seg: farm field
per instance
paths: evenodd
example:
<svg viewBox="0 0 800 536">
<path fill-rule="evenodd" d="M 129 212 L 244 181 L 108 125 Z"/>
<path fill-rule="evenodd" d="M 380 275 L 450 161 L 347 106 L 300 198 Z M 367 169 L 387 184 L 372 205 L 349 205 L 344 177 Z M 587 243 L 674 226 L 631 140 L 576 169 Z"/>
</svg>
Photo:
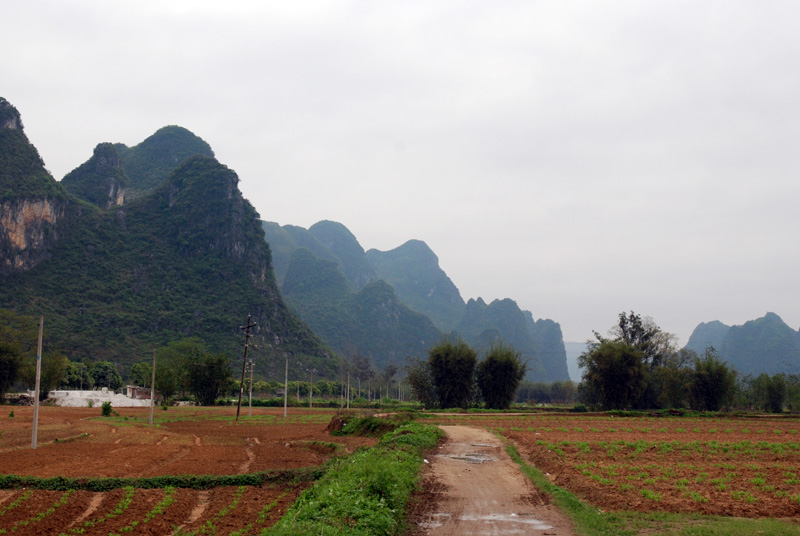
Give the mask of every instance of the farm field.
<svg viewBox="0 0 800 536">
<path fill-rule="evenodd" d="M 445 425 L 452 424 L 479 426 L 498 432 L 511 441 L 526 461 L 546 474 L 553 483 L 574 493 L 590 504 L 607 511 L 656 511 L 748 517 L 800 518 L 800 419 L 775 417 L 732 418 L 678 417 L 626 417 L 572 414 L 498 415 L 487 414 L 448 415 L 428 414 L 425 420 Z"/>
<path fill-rule="evenodd" d="M 171 408 L 167 411 L 156 410 L 154 428 L 148 428 L 149 408 L 118 408 L 119 416 L 100 418 L 100 408 L 41 407 L 37 450 L 31 450 L 32 408 L 7 407 L 15 416 L 0 416 L 0 474 L 48 478 L 61 477 L 86 479 L 96 477 L 150 478 L 168 475 L 237 475 L 266 471 L 285 471 L 321 465 L 334 453 L 343 454 L 360 446 L 373 444 L 376 440 L 358 437 L 333 437 L 325 430 L 335 411 L 291 408 L 286 419 L 281 408 L 253 408 L 253 416 L 248 418 L 246 408 L 238 423 L 234 422 L 235 408 Z M 180 534 L 256 534 L 278 520 L 309 482 L 278 478 L 262 485 L 226 486 L 198 489 L 165 486 L 152 489 L 121 487 L 109 491 L 8 489 L 0 491 L 0 534 L 172 534 L 178 526 Z"/>
</svg>

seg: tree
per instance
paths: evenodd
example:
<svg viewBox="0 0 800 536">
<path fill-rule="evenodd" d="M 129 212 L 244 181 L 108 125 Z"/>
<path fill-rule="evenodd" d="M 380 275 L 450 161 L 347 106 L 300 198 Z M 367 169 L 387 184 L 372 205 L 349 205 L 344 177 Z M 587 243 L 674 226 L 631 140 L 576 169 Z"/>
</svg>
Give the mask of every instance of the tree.
<svg viewBox="0 0 800 536">
<path fill-rule="evenodd" d="M 473 394 L 475 369 L 477 362 L 477 353 L 463 341 L 445 341 L 432 348 L 429 352 L 429 365 L 432 381 L 440 407 L 445 408 L 465 408 L 469 406 Z"/>
<path fill-rule="evenodd" d="M 708 347 L 701 358 L 696 359 L 689 387 L 691 408 L 697 410 L 718 411 L 732 394 L 736 383 L 736 371 L 730 368 L 718 358 L 716 351 L 713 347 Z"/>
<path fill-rule="evenodd" d="M 139 362 L 134 364 L 131 368 L 130 380 L 133 385 L 146 388 L 149 387 L 152 377 L 152 365 L 147 362 Z"/>
<path fill-rule="evenodd" d="M 50 353 L 42 356 L 41 363 L 40 389 L 39 394 L 40 401 L 46 399 L 50 391 L 59 386 L 64 380 L 69 361 L 65 356 L 55 353 Z M 20 379 L 34 389 L 36 380 L 36 367 L 35 362 L 26 364 L 21 370 Z"/>
<path fill-rule="evenodd" d="M 653 371 L 661 365 L 667 357 L 675 353 L 676 349 L 676 336 L 662 331 L 649 316 L 642 319 L 641 315 L 635 313 L 632 311 L 628 314 L 621 312 L 618 317 L 618 324 L 609 332 L 615 336 L 615 340 L 627 343 L 643 353 L 643 361 L 649 370 Z M 601 342 L 606 339 L 595 333 L 596 338 Z"/>
<path fill-rule="evenodd" d="M 6 393 L 16 382 L 19 376 L 22 365 L 22 357 L 17 348 L 9 344 L 0 343 L 0 403 L 4 402 Z"/>
<path fill-rule="evenodd" d="M 398 368 L 392 364 L 388 364 L 384 369 L 380 376 L 386 388 L 386 395 L 387 397 L 392 384 L 394 376 L 398 373 Z"/>
<path fill-rule="evenodd" d="M 512 401 L 526 370 L 526 365 L 520 360 L 520 354 L 511 347 L 501 342 L 493 342 L 485 358 L 477 366 L 477 382 L 487 408 L 496 409 L 506 409 L 510 406 Z"/>
<path fill-rule="evenodd" d="M 766 378 L 765 387 L 765 399 L 764 410 L 774 413 L 782 413 L 787 390 L 787 383 L 784 374 L 778 373 Z"/>
<path fill-rule="evenodd" d="M 176 373 L 171 363 L 161 363 L 157 362 L 156 367 L 155 390 L 162 400 L 168 400 L 175 396 L 175 395 L 182 386 L 178 380 L 183 376 Z"/>
<path fill-rule="evenodd" d="M 169 398 L 179 391 L 183 395 L 191 391 L 189 373 L 191 363 L 201 359 L 208 353 L 202 340 L 196 337 L 192 337 L 170 342 L 164 347 L 158 349 L 156 353 L 156 388 L 165 398 Z M 164 393 L 172 391 L 170 395 Z"/>
<path fill-rule="evenodd" d="M 76 390 L 87 390 L 93 388 L 93 381 L 89 372 L 89 367 L 84 363 L 80 362 L 68 361 L 64 377 L 60 385 L 61 388 Z"/>
<path fill-rule="evenodd" d="M 362 397 L 362 387 L 361 382 L 366 381 L 373 377 L 374 373 L 371 360 L 369 357 L 358 355 L 353 355 L 352 362 L 351 372 L 358 382 L 358 397 Z"/>
<path fill-rule="evenodd" d="M 560 382 L 553 382 L 550 386 L 550 398 L 554 403 L 567 404 L 574 404 L 576 397 L 576 385 L 571 381 L 564 381 Z"/>
<path fill-rule="evenodd" d="M 206 354 L 190 362 L 189 368 L 189 389 L 201 405 L 212 405 L 228 386 L 231 381 L 231 370 L 229 358 L 223 354 Z"/>
<path fill-rule="evenodd" d="M 618 324 L 608 332 L 615 338 L 610 340 L 624 343 L 641 352 L 645 371 L 645 385 L 638 399 L 631 404 L 632 407 L 645 408 L 657 407 L 661 404 L 659 400 L 661 396 L 659 380 L 659 372 L 661 368 L 676 352 L 676 336 L 662 331 L 650 317 L 643 318 L 632 311 L 627 314 L 623 312 L 618 315 Z M 596 343 L 591 341 L 590 345 L 595 345 L 609 340 L 595 332 Z M 586 384 L 581 390 L 585 396 L 595 391 Z"/>
<path fill-rule="evenodd" d="M 518 390 L 518 401 L 523 402 L 532 401 L 541 404 L 551 402 L 551 393 L 550 384 L 539 382 L 533 382 L 525 380 L 520 382 L 520 386 Z"/>
<path fill-rule="evenodd" d="M 673 408 L 681 408 L 686 407 L 689 395 L 688 387 L 692 372 L 691 366 L 698 356 L 693 350 L 681 349 L 680 351 L 665 358 L 661 366 L 651 375 L 651 380 L 658 395 L 657 400 L 660 407 Z"/>
<path fill-rule="evenodd" d="M 95 387 L 105 387 L 111 390 L 115 390 L 121 388 L 123 384 L 122 379 L 114 364 L 108 361 L 102 361 L 93 363 L 89 371 L 91 377 Z"/>
<path fill-rule="evenodd" d="M 438 406 L 438 401 L 432 378 L 428 361 L 424 361 L 417 357 L 410 360 L 410 362 L 406 367 L 406 372 L 407 376 L 406 380 L 410 387 L 412 396 L 421 402 L 423 406 L 431 408 Z"/>
<path fill-rule="evenodd" d="M 603 340 L 602 342 L 593 344 L 587 351 L 579 357 L 579 366 L 585 370 L 583 374 L 582 383 L 586 385 L 583 392 L 590 394 L 591 399 L 596 397 L 599 404 L 608 409 L 621 409 L 630 408 L 641 396 L 644 392 L 646 387 L 646 370 L 643 353 L 632 345 L 622 341 Z"/>
<path fill-rule="evenodd" d="M 35 360 L 36 343 L 38 336 L 38 321 L 33 317 L 18 315 L 8 310 L 0 309 L 0 350 L 0 402 L 4 401 L 4 396 L 7 391 L 12 388 L 17 381 L 25 378 L 26 364 L 32 356 Z"/>
</svg>

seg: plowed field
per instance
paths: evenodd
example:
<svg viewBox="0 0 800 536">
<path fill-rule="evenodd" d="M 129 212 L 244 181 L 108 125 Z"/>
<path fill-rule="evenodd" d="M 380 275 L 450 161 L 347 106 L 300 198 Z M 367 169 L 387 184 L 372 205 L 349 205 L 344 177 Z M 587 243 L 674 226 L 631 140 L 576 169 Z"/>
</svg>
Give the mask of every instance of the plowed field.
<svg viewBox="0 0 800 536">
<path fill-rule="evenodd" d="M 458 424 L 483 427 L 499 432 L 513 443 L 528 462 L 547 474 L 554 483 L 571 491 L 601 509 L 650 511 L 689 512 L 734 516 L 800 518 L 800 418 L 724 418 L 612 417 L 605 415 L 541 414 L 527 416 L 494 416 L 490 415 L 430 416 L 432 420 L 446 424 Z"/>
<path fill-rule="evenodd" d="M 345 453 L 375 440 L 355 437 L 331 437 L 325 429 L 334 412 L 293 409 L 285 419 L 281 410 L 254 409 L 250 419 L 245 412 L 237 424 L 233 420 L 236 411 L 229 408 L 171 408 L 167 411 L 156 410 L 156 427 L 147 427 L 149 409 L 133 408 L 118 409 L 119 416 L 103 419 L 98 408 L 41 407 L 37 450 L 31 450 L 32 408 L 6 407 L 15 417 L 0 416 L 0 474 L 45 477 L 147 477 L 188 474 L 232 475 L 259 471 L 292 469 L 319 465 L 335 453 Z M 307 484 L 286 483 L 261 486 L 219 487 L 207 490 L 179 489 L 121 489 L 100 493 L 85 491 L 0 490 L 0 534 L 100 534 L 121 533 L 170 535 L 176 530 L 221 534 L 255 534 L 279 518 Z"/>
</svg>

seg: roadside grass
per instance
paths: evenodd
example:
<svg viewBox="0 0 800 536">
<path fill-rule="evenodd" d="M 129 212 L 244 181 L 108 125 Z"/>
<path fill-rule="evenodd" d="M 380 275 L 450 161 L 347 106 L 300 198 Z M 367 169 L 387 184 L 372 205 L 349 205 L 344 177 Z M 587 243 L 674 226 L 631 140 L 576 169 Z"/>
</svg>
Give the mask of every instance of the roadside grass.
<svg viewBox="0 0 800 536">
<path fill-rule="evenodd" d="M 604 512 L 584 503 L 573 494 L 553 484 L 536 468 L 526 463 L 514 446 L 506 442 L 506 450 L 522 471 L 537 487 L 552 497 L 557 506 L 572 520 L 578 535 L 585 536 L 632 536 L 642 533 L 650 535 L 679 536 L 747 536 L 755 534 L 762 534 L 774 536 L 800 536 L 800 524 L 776 519 L 754 519 L 730 518 L 697 514 L 642 513 L 626 511 L 620 512 Z"/>
<path fill-rule="evenodd" d="M 418 481 L 423 452 L 436 446 L 442 434 L 438 428 L 418 423 L 409 423 L 385 434 L 375 447 L 360 450 L 348 457 L 335 459 L 324 476 L 304 492 L 276 525 L 261 532 L 261 536 L 287 536 L 301 534 L 311 534 L 323 536 L 348 536 L 399 535 L 404 531 L 405 506 Z"/>
</svg>

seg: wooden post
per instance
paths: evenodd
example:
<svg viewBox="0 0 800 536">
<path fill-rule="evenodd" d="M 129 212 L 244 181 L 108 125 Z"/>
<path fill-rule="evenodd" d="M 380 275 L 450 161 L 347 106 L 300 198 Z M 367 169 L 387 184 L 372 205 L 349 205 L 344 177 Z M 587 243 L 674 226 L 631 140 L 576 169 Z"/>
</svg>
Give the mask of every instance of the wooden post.
<svg viewBox="0 0 800 536">
<path fill-rule="evenodd" d="M 43 316 L 40 316 L 36 368 L 35 383 L 34 408 L 32 438 L 32 450 L 37 448 L 38 425 L 39 403 L 41 372 L 42 341 L 43 335 Z"/>
<path fill-rule="evenodd" d="M 152 370 L 151 381 L 151 387 L 150 408 L 149 423 L 149 427 L 153 426 L 154 399 L 155 388 L 154 387 L 156 367 L 156 350 L 154 347 L 153 354 Z"/>
<path fill-rule="evenodd" d="M 249 408 L 248 417 L 252 417 L 252 397 L 253 379 L 253 375 L 254 363 L 251 359 L 250 364 L 250 374 L 249 393 L 248 400 Z"/>
<path fill-rule="evenodd" d="M 288 353 L 285 357 L 286 361 L 285 362 L 285 378 L 284 399 L 284 419 L 287 415 L 288 395 Z"/>
</svg>

